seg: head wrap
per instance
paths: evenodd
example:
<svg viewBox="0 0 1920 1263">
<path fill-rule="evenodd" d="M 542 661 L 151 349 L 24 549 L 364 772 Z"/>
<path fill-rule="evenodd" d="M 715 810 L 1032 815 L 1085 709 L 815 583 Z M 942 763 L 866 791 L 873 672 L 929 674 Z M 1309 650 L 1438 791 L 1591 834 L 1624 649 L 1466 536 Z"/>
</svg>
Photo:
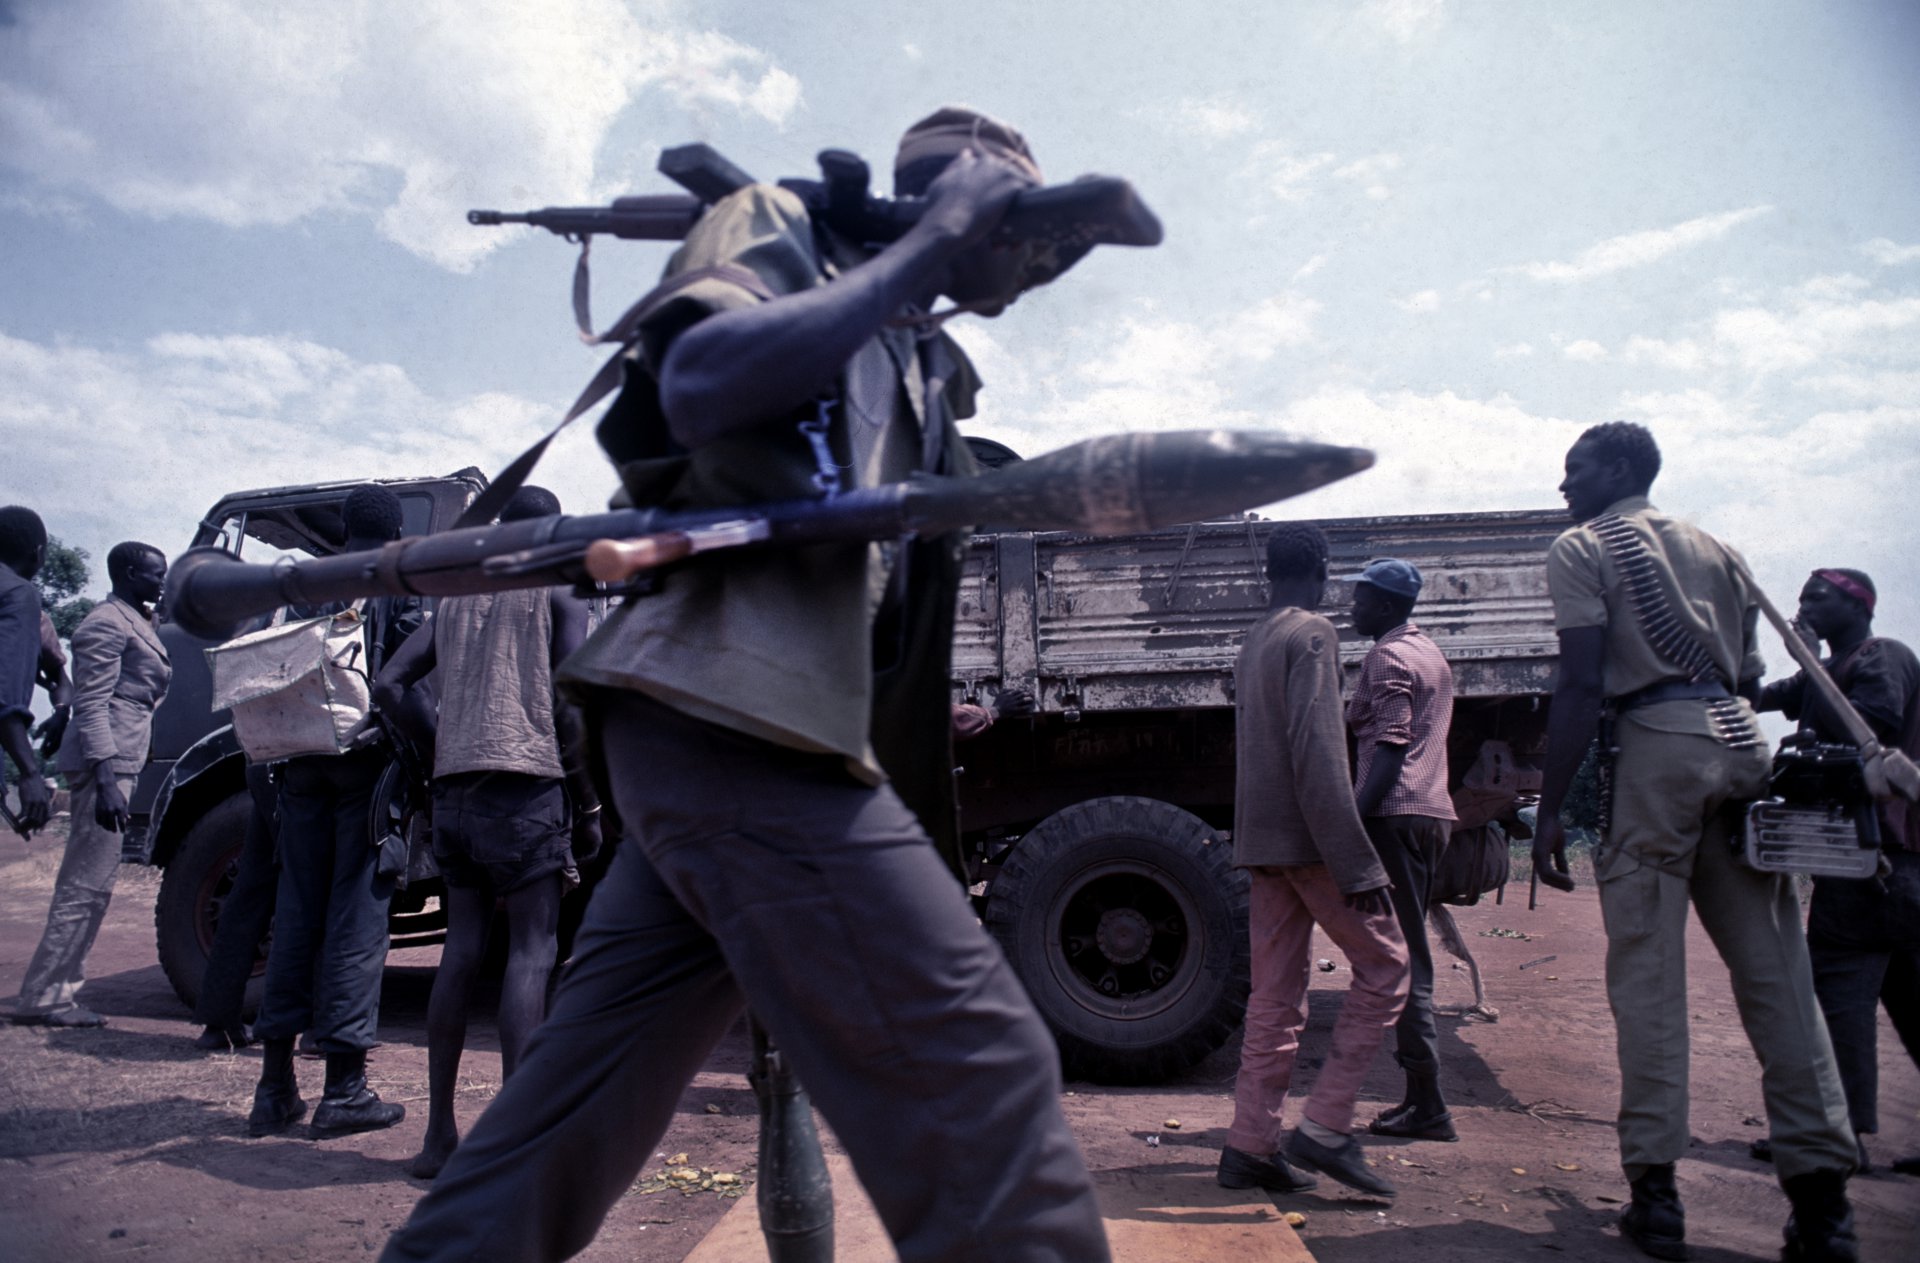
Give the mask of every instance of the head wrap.
<svg viewBox="0 0 1920 1263">
<path fill-rule="evenodd" d="M 1873 614 L 1877 601 L 1877 595 L 1871 587 L 1836 569 L 1818 569 L 1812 572 L 1813 577 L 1828 583 L 1845 595 L 1861 603 L 1869 615 Z"/>
<path fill-rule="evenodd" d="M 894 162 L 895 180 L 910 167 L 926 159 L 951 159 L 967 148 L 973 148 L 1006 161 L 1037 182 L 1042 182 L 1041 171 L 1023 135 L 1010 125 L 964 106 L 945 106 L 909 127 L 902 136 Z"/>
</svg>

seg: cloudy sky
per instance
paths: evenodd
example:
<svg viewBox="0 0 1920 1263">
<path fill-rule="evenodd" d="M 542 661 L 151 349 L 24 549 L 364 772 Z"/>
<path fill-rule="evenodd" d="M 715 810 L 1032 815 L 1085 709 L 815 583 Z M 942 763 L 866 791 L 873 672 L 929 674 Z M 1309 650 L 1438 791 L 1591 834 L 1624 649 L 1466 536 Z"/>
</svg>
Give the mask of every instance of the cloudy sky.
<svg viewBox="0 0 1920 1263">
<path fill-rule="evenodd" d="M 943 102 L 966 102 L 1022 123 L 1052 178 L 1100 170 L 1134 178 L 1167 225 L 1158 251 L 1104 250 L 997 322 L 955 322 L 990 383 L 975 430 L 1031 453 L 1114 429 L 1219 425 L 1274 428 L 1378 449 L 1376 470 L 1281 510 L 1314 516 L 1552 506 L 1560 455 L 1585 423 L 1621 416 L 1651 425 L 1669 459 L 1656 499 L 1742 545 L 1781 602 L 1814 564 L 1862 565 L 1882 583 L 1882 631 L 1920 638 L 1911 510 L 1920 481 L 1920 7 L 1902 0 L 1558 3 L 1222 1 L 1196 8 L 1149 0 L 775 5 L 732 0 L 97 1 L 0 0 L 0 498 L 36 504 L 56 533 L 95 552 L 133 536 L 176 550 L 222 490 L 324 478 L 494 469 L 555 419 L 598 361 L 570 329 L 570 247 L 541 232 L 468 228 L 465 209 L 581 203 L 666 188 L 651 168 L 661 146 L 704 139 L 764 177 L 807 173 L 819 148 L 854 147 L 884 166 L 900 127 Z M 607 242 L 595 253 L 597 312 L 608 318 L 652 283 L 668 247 Z M 576 512 L 594 509 L 609 485 L 583 423 L 542 474 Z"/>
</svg>

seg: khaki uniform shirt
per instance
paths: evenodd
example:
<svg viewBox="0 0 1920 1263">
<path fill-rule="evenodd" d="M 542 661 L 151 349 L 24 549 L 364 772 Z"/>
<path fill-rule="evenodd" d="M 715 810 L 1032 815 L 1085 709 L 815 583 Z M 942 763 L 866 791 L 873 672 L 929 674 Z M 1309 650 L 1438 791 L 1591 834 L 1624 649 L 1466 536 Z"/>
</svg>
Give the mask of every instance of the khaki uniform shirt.
<svg viewBox="0 0 1920 1263">
<path fill-rule="evenodd" d="M 1340 890 L 1348 893 L 1386 885 L 1387 878 L 1358 815 L 1347 762 L 1338 633 L 1325 617 L 1295 607 L 1273 612 L 1247 632 L 1236 667 L 1236 754 L 1235 861 L 1240 867 L 1326 865 Z"/>
<path fill-rule="evenodd" d="M 1707 532 L 1656 510 L 1645 497 L 1632 497 L 1612 504 L 1605 512 L 1623 519 L 1645 545 L 1658 584 L 1674 617 L 1707 649 L 1729 684 L 1757 679 L 1765 672 L 1756 636 L 1758 607 L 1736 553 Z M 1605 628 L 1602 688 L 1605 697 L 1618 697 L 1683 675 L 1676 665 L 1662 658 L 1648 641 L 1607 547 L 1587 524 L 1563 532 L 1550 548 L 1547 569 L 1557 631 L 1590 626 Z M 1706 707 L 1697 701 L 1679 700 L 1638 707 L 1629 712 L 1634 722 L 1659 731 L 1714 736 Z"/>
<path fill-rule="evenodd" d="M 118 596 L 112 596 L 89 611 L 72 636 L 72 675 L 74 684 L 71 725 L 58 754 L 59 771 L 72 775 L 110 758 L 115 775 L 135 775 L 147 764 L 153 715 L 166 694 L 171 675 L 170 658 L 152 621 Z"/>
<path fill-rule="evenodd" d="M 672 571 L 656 594 L 628 601 L 563 665 L 562 683 L 640 691 L 684 713 L 791 748 L 844 755 L 853 773 L 871 784 L 886 779 L 868 738 L 875 666 L 871 624 L 892 572 L 894 548 L 854 543 L 714 553 Z M 846 489 L 897 480 L 919 467 L 968 474 L 973 466 L 953 422 L 972 413 L 973 371 L 956 345 L 943 335 L 923 340 L 907 329 L 886 329 L 861 347 L 843 371 L 829 415 L 832 458 Z M 776 295 L 794 294 L 826 283 L 870 256 L 814 227 L 798 197 L 778 188 L 750 185 L 709 209 L 668 264 L 665 279 L 723 264 L 748 268 Z M 716 439 L 666 465 L 670 471 L 664 494 L 645 497 L 669 507 L 706 507 L 816 497 L 819 463 L 797 424 L 818 414 L 811 407 Z M 702 318 L 764 301 L 744 287 L 719 276 L 689 283 L 642 321 L 640 343 L 648 363 L 661 365 L 674 337 Z M 949 722 L 942 699 L 936 716 L 943 732 Z M 635 472 L 622 469 L 631 490 Z"/>
</svg>

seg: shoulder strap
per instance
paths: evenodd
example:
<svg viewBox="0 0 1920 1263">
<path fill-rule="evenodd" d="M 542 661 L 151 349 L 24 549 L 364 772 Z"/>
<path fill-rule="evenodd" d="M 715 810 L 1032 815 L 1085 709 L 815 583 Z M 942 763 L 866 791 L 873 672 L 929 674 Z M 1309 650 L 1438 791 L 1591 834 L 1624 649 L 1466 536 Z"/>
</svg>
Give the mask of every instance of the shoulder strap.
<svg viewBox="0 0 1920 1263">
<path fill-rule="evenodd" d="M 608 330 L 598 335 L 592 334 L 587 296 L 585 246 L 576 269 L 574 296 L 576 318 L 582 340 L 590 345 L 615 343 L 621 348 L 602 365 L 556 426 L 512 461 L 468 507 L 454 524 L 455 529 L 487 524 L 495 519 L 531 474 L 554 437 L 621 384 L 633 345 L 645 318 L 696 282 L 715 279 L 729 282 L 768 302 L 777 296 L 761 277 L 742 265 L 722 264 L 688 270 L 667 279 L 631 306 Z"/>
<path fill-rule="evenodd" d="M 1732 687 L 1711 653 L 1694 632 L 1676 617 L 1659 582 L 1653 560 L 1642 539 L 1622 517 L 1609 513 L 1587 523 L 1601 541 L 1622 578 L 1635 619 L 1655 652 L 1683 672 L 1691 682 L 1716 681 Z"/>
</svg>

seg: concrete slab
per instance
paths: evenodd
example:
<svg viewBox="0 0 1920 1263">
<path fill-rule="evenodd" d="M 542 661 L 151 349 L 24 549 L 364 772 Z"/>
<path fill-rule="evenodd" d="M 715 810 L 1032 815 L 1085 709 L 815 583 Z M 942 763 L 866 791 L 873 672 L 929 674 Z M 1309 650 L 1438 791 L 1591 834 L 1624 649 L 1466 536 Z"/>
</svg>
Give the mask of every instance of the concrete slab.
<svg viewBox="0 0 1920 1263">
<path fill-rule="evenodd" d="M 1094 1172 L 1094 1180 L 1115 1263 L 1165 1263 L 1169 1260 L 1231 1260 L 1235 1263 L 1312 1263 L 1313 1256 L 1265 1194 L 1224 1190 L 1215 1183 L 1212 1169 L 1174 1168 L 1161 1166 Z M 897 1263 L 897 1257 L 846 1157 L 832 1154 L 828 1159 L 836 1193 L 836 1263 Z M 743 1197 L 689 1256 L 685 1263 L 766 1263 L 767 1255 L 753 1198 Z"/>
</svg>

